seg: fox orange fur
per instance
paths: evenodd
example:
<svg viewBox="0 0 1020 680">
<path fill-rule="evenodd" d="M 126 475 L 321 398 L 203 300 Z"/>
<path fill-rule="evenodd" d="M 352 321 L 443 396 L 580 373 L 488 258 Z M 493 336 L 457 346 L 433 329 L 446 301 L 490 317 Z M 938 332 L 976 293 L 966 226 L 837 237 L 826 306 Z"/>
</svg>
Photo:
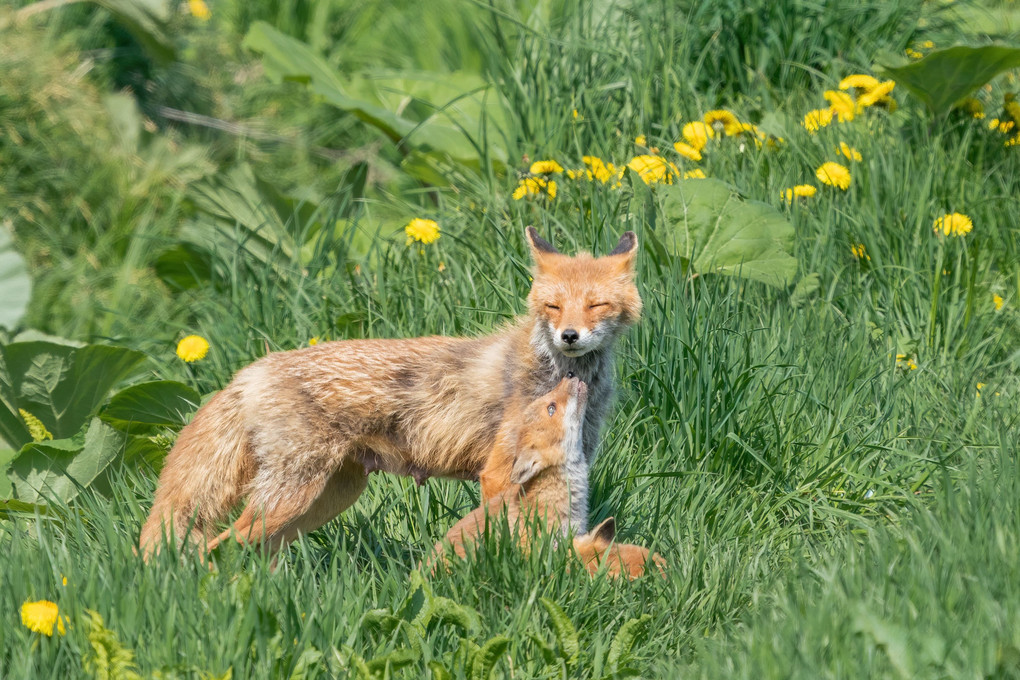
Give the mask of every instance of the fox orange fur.
<svg viewBox="0 0 1020 680">
<path fill-rule="evenodd" d="M 262 541 L 274 549 L 329 521 L 356 501 L 366 485 L 368 473 L 378 470 L 415 477 L 420 484 L 428 475 L 480 480 L 484 497 L 489 499 L 508 487 L 522 409 L 535 398 L 550 391 L 569 372 L 586 381 L 589 394 L 582 445 L 586 461 L 592 458 L 613 390 L 612 348 L 620 333 L 639 318 L 642 304 L 634 279 L 638 242 L 633 232 L 625 232 L 609 256 L 561 255 L 530 226 L 525 232 L 535 264 L 527 314 L 492 335 L 474 338 L 430 337 L 407 339 L 337 341 L 268 355 L 239 371 L 230 384 L 199 409 L 167 457 L 152 509 L 139 537 L 143 555 L 149 557 L 169 534 L 186 537 L 211 549 L 234 533 L 239 541 Z M 219 533 L 216 525 L 244 498 L 246 506 L 232 528 Z"/>
<path fill-rule="evenodd" d="M 486 534 L 488 522 L 505 514 L 508 525 L 525 550 L 529 549 L 533 530 L 541 523 L 555 535 L 566 535 L 583 522 L 588 488 L 588 465 L 581 447 L 587 394 L 586 384 L 574 378 L 564 378 L 552 392 L 537 399 L 525 409 L 520 426 L 519 447 L 514 458 L 510 480 L 512 486 L 459 520 L 434 547 L 429 562 L 433 568 L 443 562 L 448 549 L 463 559 L 467 553 L 467 546 Z M 640 546 L 614 543 L 616 522 L 610 517 L 591 532 L 573 538 L 574 552 L 590 572 L 594 574 L 604 560 L 611 576 L 625 575 L 632 579 L 643 575 L 650 551 Z M 654 554 L 653 559 L 661 572 L 665 564 L 660 556 Z"/>
</svg>

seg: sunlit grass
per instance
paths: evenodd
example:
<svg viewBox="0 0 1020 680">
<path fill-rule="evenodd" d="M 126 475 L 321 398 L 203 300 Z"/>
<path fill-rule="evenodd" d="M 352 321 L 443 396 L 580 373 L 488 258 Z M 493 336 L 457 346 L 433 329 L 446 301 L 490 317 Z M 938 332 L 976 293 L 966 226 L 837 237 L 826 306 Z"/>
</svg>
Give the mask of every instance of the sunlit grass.
<svg viewBox="0 0 1020 680">
<path fill-rule="evenodd" d="M 29 135 L 24 147 L 0 140 L 0 189 L 34 207 L 37 223 L 3 212 L 34 264 L 38 299 L 28 324 L 63 336 L 125 343 L 150 353 L 152 377 L 183 380 L 206 394 L 224 386 L 236 370 L 266 353 L 347 338 L 489 333 L 524 309 L 530 270 L 522 229 L 532 223 L 565 252 L 607 252 L 627 228 L 642 240 L 637 272 L 646 316 L 619 344 L 618 397 L 591 475 L 591 522 L 615 515 L 620 538 L 655 548 L 669 563 L 667 578 L 618 583 L 566 568 L 565 547 L 546 545 L 525 557 L 503 537 L 430 582 L 433 593 L 478 612 L 477 631 L 437 622 L 422 633 L 388 622 L 415 592 L 409 575 L 452 523 L 479 502 L 477 484 L 374 475 L 363 498 L 337 520 L 301 539 L 278 559 L 232 545 L 219 550 L 212 571 L 193 553 L 163 555 L 146 567 L 133 551 L 154 491 L 155 470 L 116 465 L 103 484 L 44 514 L 0 514 L 0 547 L 6 566 L 0 588 L 0 677 L 78 677 L 90 649 L 86 609 L 98 611 L 147 677 L 356 677 L 355 656 L 396 677 L 443 677 L 429 662 L 441 662 L 456 677 L 472 677 L 469 646 L 506 634 L 510 644 L 496 663 L 496 677 L 602 677 L 615 633 L 629 620 L 652 617 L 629 662 L 646 677 L 1016 677 L 1020 666 L 1016 592 L 1017 437 L 1020 157 L 981 122 L 958 116 L 934 122 L 903 92 L 896 112 L 874 110 L 811 133 L 799 123 L 846 74 L 869 71 L 878 49 L 898 52 L 921 36 L 921 3 L 615 3 L 605 7 L 504 3 L 424 10 L 418 27 L 393 3 L 357 10 L 338 0 L 313 11 L 291 2 L 210 4 L 213 15 L 176 66 L 221 95 L 206 113 L 268 120 L 286 133 L 270 140 L 185 129 L 146 131 L 142 139 L 201 145 L 206 181 L 186 174 L 156 181 L 133 165 L 150 153 L 98 155 L 111 129 L 85 144 L 56 115 L 54 148 Z M 509 167 L 476 172 L 435 160 L 446 181 L 423 185 L 402 172 L 405 151 L 290 83 L 265 82 L 237 42 L 257 18 L 317 46 L 344 75 L 376 65 L 479 72 L 506 102 Z M 785 290 L 735 278 L 698 276 L 651 246 L 663 226 L 636 174 L 606 184 L 556 174 L 557 196 L 513 199 L 519 171 L 544 158 L 576 170 L 590 154 L 621 167 L 653 146 L 685 171 L 696 168 L 787 214 L 796 231 L 797 283 Z M 696 163 L 673 152 L 684 125 L 720 107 L 746 122 L 783 127 L 783 143 L 757 146 L 747 136 L 710 139 Z M 542 598 L 558 603 L 579 632 L 579 667 L 542 659 L 555 634 Z M 17 622 L 23 601 L 54 600 L 68 619 L 67 636 L 43 639 Z M 184 243 L 208 245 L 201 270 L 158 276 L 159 257 Z M 846 191 L 818 185 L 814 171 L 827 160 L 844 163 L 853 177 Z M 974 229 L 963 237 L 937 237 L 932 222 L 952 211 L 969 215 Z M 50 26 L 90 45 L 105 29 L 70 15 Z M 193 333 L 209 341 L 208 354 L 186 365 L 175 353 L 178 340 Z M 98 164 L 55 170 L 33 185 L 32 163 L 52 166 L 60 151 Z M 414 218 L 435 220 L 440 232 L 432 242 L 409 242 L 404 227 Z M 962 36 L 933 6 L 927 28 L 940 44 Z M 0 121 L 39 104 L 26 87 L 15 100 L 0 100 Z M 89 125 L 102 126 L 99 86 L 81 90 Z M 44 82 L 79 57 L 56 51 L 64 57 L 22 77 Z M 779 192 L 804 182 L 819 186 L 816 195 L 787 202 Z M 792 20 L 803 8 L 825 15 L 808 31 Z M 303 145 L 351 151 L 327 163 Z M 375 26 L 399 25 L 405 40 L 365 33 Z M 840 141 L 860 151 L 860 162 L 839 155 Z M 237 169 L 252 168 L 250 184 L 232 183 Z M 153 193 L 129 191 L 151 180 Z"/>
</svg>

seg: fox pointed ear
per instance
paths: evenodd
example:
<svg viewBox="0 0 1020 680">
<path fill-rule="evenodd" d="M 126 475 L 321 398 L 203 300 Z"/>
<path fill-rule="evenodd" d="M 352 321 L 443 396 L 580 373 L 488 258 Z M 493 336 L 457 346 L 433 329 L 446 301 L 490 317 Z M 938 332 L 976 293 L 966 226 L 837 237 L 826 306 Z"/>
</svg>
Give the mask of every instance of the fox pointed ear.
<svg viewBox="0 0 1020 680">
<path fill-rule="evenodd" d="M 609 517 L 602 522 L 588 533 L 596 544 L 611 544 L 615 539 L 615 517 Z"/>
<path fill-rule="evenodd" d="M 560 255 L 559 251 L 549 242 L 542 238 L 534 227 L 529 225 L 525 230 L 525 235 L 530 247 L 532 258 L 537 267 L 541 270 L 543 266 L 543 261 L 548 261 L 548 255 Z"/>
<path fill-rule="evenodd" d="M 632 231 L 627 231 L 621 235 L 620 239 L 617 245 L 607 256 L 617 258 L 622 268 L 627 271 L 633 273 L 635 261 L 638 250 L 638 240 L 636 234 Z"/>
<path fill-rule="evenodd" d="M 510 479 L 511 483 L 521 485 L 525 484 L 546 467 L 535 454 L 535 452 L 525 450 L 520 452 L 514 460 L 511 472 Z"/>
</svg>

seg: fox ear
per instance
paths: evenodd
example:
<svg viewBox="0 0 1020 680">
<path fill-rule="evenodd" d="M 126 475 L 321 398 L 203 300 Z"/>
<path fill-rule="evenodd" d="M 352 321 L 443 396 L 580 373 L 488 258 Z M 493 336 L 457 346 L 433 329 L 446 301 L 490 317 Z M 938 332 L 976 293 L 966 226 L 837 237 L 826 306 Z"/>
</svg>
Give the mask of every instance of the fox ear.
<svg viewBox="0 0 1020 680">
<path fill-rule="evenodd" d="M 594 542 L 599 545 L 604 544 L 608 545 L 615 540 L 615 517 L 609 517 L 602 522 L 589 532 L 589 534 Z"/>
<path fill-rule="evenodd" d="M 542 238 L 533 226 L 528 226 L 525 230 L 525 235 L 530 247 L 532 258 L 537 267 L 541 270 L 543 265 L 543 261 L 550 255 L 560 255 L 559 251 L 549 242 Z"/>
<path fill-rule="evenodd" d="M 621 235 L 620 239 L 617 245 L 607 256 L 619 259 L 622 268 L 629 272 L 633 272 L 636 255 L 638 251 L 638 240 L 636 234 L 632 231 L 628 231 Z"/>
<path fill-rule="evenodd" d="M 546 467 L 535 454 L 535 452 L 525 450 L 520 452 L 514 460 L 510 478 L 511 483 L 521 485 L 525 484 Z"/>
</svg>

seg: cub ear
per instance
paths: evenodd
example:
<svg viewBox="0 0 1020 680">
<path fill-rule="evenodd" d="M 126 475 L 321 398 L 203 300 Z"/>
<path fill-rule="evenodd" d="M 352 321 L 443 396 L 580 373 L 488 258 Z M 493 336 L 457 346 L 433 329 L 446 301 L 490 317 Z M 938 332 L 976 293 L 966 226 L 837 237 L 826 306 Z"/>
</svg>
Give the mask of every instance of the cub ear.
<svg viewBox="0 0 1020 680">
<path fill-rule="evenodd" d="M 589 532 L 589 534 L 594 542 L 599 545 L 607 545 L 611 543 L 615 540 L 615 517 L 609 517 L 602 522 Z"/>
<path fill-rule="evenodd" d="M 521 485 L 525 484 L 537 474 L 547 467 L 539 460 L 534 451 L 529 451 L 525 450 L 520 452 L 514 460 L 510 478 L 511 483 Z"/>
<path fill-rule="evenodd" d="M 632 273 L 634 270 L 635 261 L 638 250 L 638 240 L 636 234 L 632 231 L 628 231 L 621 235 L 620 239 L 617 245 L 606 257 L 611 257 L 618 258 L 622 269 Z"/>
</svg>

